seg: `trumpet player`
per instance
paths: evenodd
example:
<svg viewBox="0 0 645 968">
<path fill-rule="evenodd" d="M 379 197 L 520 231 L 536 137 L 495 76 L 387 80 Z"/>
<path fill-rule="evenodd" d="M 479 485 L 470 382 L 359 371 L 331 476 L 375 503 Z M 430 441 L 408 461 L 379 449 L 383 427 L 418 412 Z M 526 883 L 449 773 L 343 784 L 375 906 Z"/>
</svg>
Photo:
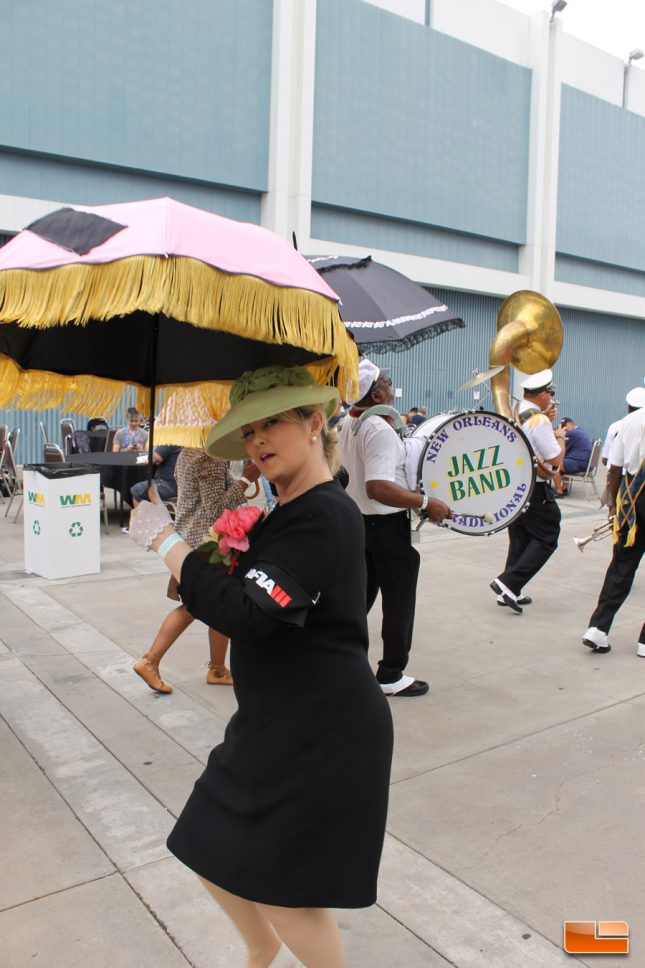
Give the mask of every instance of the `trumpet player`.
<svg viewBox="0 0 645 968">
<path fill-rule="evenodd" d="M 628 596 L 645 549 L 645 387 L 630 391 L 631 405 L 638 407 L 620 422 L 609 456 L 610 468 L 608 478 L 611 505 L 609 515 L 615 514 L 613 555 L 594 611 L 582 639 L 584 644 L 598 653 L 608 653 L 611 648 L 608 636 L 614 617 Z M 645 658 L 645 621 L 637 645 L 637 655 Z"/>
<path fill-rule="evenodd" d="M 520 384 L 525 394 L 518 408 L 518 418 L 538 460 L 538 477 L 526 512 L 508 527 L 509 547 L 504 571 L 492 581 L 490 587 L 497 595 L 497 603 L 521 614 L 524 606 L 530 604 L 532 599 L 522 594 L 523 588 L 539 571 L 557 548 L 560 529 L 561 514 L 550 482 L 562 463 L 565 447 L 564 429 L 554 430 L 552 424 L 558 414 L 553 400 L 555 389 L 552 382 L 552 371 L 548 369 L 529 376 Z"/>
</svg>

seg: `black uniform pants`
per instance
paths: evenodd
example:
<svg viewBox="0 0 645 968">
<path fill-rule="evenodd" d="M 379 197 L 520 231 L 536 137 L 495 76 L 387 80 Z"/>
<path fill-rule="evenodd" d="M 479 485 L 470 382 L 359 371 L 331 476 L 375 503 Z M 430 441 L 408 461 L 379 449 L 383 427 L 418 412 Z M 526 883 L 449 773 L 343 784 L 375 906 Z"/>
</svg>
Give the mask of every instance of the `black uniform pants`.
<svg viewBox="0 0 645 968">
<path fill-rule="evenodd" d="M 560 530 L 561 513 L 553 495 L 551 487 L 542 482 L 537 482 L 526 512 L 508 527 L 509 546 L 505 569 L 497 578 L 516 595 L 520 595 L 524 586 L 533 578 L 553 554 L 557 547 Z"/>
<path fill-rule="evenodd" d="M 589 621 L 589 625 L 607 633 L 611 627 L 614 617 L 628 596 L 637 570 L 645 550 L 645 492 L 642 492 L 636 503 L 637 527 L 635 543 L 630 547 L 625 547 L 627 528 L 620 532 L 618 543 L 614 544 L 612 559 L 607 570 L 596 608 Z M 645 644 L 645 621 L 638 641 Z"/>
<path fill-rule="evenodd" d="M 371 608 L 380 589 L 382 600 L 382 623 L 383 657 L 378 663 L 377 679 L 382 683 L 397 682 L 406 667 L 412 642 L 416 597 L 416 589 L 420 560 L 420 556 L 411 544 L 409 515 L 405 510 L 397 513 L 381 515 L 363 515 L 365 526 L 367 577 L 367 612 Z"/>
</svg>

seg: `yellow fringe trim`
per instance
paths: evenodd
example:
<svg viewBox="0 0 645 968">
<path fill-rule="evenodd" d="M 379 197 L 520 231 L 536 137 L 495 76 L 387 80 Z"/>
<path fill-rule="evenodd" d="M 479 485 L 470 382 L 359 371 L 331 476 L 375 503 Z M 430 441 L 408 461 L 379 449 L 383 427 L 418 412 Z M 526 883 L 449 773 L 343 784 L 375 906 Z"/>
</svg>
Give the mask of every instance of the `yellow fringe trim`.
<svg viewBox="0 0 645 968">
<path fill-rule="evenodd" d="M 340 317 L 335 302 L 315 292 L 272 285 L 251 275 L 232 275 L 188 257 L 159 257 L 141 255 L 101 265 L 77 264 L 41 270 L 13 269 L 0 272 L 0 322 L 13 322 L 28 328 L 47 328 L 70 323 L 84 325 L 93 319 L 102 320 L 130 314 L 137 310 L 164 315 L 207 329 L 218 330 L 273 344 L 288 343 L 334 359 L 338 368 L 339 389 L 344 396 L 352 394 L 357 376 L 357 350 Z"/>
<path fill-rule="evenodd" d="M 155 425 L 154 436 L 154 440 L 155 444 L 166 445 L 172 445 L 182 447 L 188 447 L 198 449 L 202 449 L 205 443 L 207 436 L 213 425 L 200 427 L 170 426 L 159 426 Z"/>
<path fill-rule="evenodd" d="M 0 354 L 0 408 L 39 410 L 55 408 L 88 416 L 110 417 L 118 406 L 125 388 L 133 384 L 86 375 L 69 377 L 46 371 L 23 371 L 12 359 Z M 182 387 L 198 392 L 210 414 L 219 420 L 229 408 L 229 395 L 231 382 L 213 382 L 201 384 L 179 384 L 158 388 L 155 397 L 155 410 L 157 414 L 166 401 L 168 393 Z M 309 363 L 306 367 L 318 384 L 338 384 L 341 395 L 345 395 L 337 378 L 344 375 L 334 358 Z M 150 413 L 150 389 L 138 386 L 135 405 L 143 415 Z M 160 426 L 154 437 L 160 443 L 175 443 L 161 438 L 162 430 Z M 187 443 L 182 446 L 194 446 Z"/>
</svg>

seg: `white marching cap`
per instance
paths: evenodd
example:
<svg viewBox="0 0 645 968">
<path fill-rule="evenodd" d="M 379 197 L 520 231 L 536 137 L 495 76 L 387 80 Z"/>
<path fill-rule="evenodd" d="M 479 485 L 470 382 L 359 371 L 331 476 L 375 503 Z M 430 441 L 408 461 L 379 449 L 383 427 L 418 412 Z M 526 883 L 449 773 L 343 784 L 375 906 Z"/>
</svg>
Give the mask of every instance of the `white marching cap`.
<svg viewBox="0 0 645 968">
<path fill-rule="evenodd" d="M 366 357 L 361 357 L 359 361 L 359 385 L 358 396 L 346 402 L 354 404 L 365 397 L 380 374 L 380 369 Z"/>
<path fill-rule="evenodd" d="M 628 406 L 636 408 L 640 408 L 645 407 L 645 386 L 637 386 L 628 392 L 625 399 Z"/>
<path fill-rule="evenodd" d="M 523 390 L 528 391 L 532 393 L 536 393 L 544 389 L 552 389 L 552 379 L 553 375 L 551 369 L 545 369 L 529 376 L 520 384 Z"/>
</svg>

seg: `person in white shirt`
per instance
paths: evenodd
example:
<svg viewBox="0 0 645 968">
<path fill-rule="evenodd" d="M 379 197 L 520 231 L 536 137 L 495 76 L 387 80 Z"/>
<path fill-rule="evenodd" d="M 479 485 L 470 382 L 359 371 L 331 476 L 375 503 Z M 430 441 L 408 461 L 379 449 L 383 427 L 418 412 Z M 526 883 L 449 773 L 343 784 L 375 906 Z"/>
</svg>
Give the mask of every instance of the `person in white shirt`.
<svg viewBox="0 0 645 968">
<path fill-rule="evenodd" d="M 607 431 L 601 454 L 601 458 L 603 465 L 607 465 L 612 445 L 617 433 L 623 417 L 610 425 Z M 627 412 L 631 413 L 643 406 L 636 401 L 641 399 L 644 391 L 644 387 L 638 386 L 629 391 L 626 396 Z"/>
<path fill-rule="evenodd" d="M 632 412 L 621 421 L 610 454 L 609 488 L 611 505 L 609 511 L 610 519 L 615 516 L 614 532 L 615 536 L 612 559 L 606 573 L 597 604 L 582 638 L 583 644 L 600 654 L 611 651 L 608 634 L 616 614 L 630 593 L 634 578 L 645 550 L 645 386 L 630 391 Z M 645 621 L 638 639 L 637 655 L 645 658 Z"/>
<path fill-rule="evenodd" d="M 391 382 L 372 362 L 363 357 L 359 364 L 360 396 L 339 426 L 339 441 L 344 466 L 349 476 L 347 491 L 362 512 L 365 526 L 367 573 L 367 611 L 381 591 L 383 656 L 378 665 L 377 678 L 385 695 L 420 696 L 428 692 L 428 684 L 404 673 L 412 644 L 417 582 L 420 558 L 411 544 L 409 509 L 420 509 L 435 522 L 450 517 L 451 513 L 447 505 L 409 488 L 405 473 L 406 449 L 387 415 L 364 415 L 370 408 L 380 405 L 391 409 L 394 399 Z"/>
<path fill-rule="evenodd" d="M 538 461 L 538 477 L 526 511 L 508 527 L 509 547 L 504 571 L 489 585 L 497 595 L 497 604 L 509 607 L 519 614 L 524 610 L 521 606 L 531 604 L 532 598 L 522 595 L 522 589 L 545 564 L 557 548 L 561 516 L 550 482 L 561 463 L 565 447 L 565 432 L 560 428 L 554 431 L 552 422 L 558 414 L 552 400 L 555 390 L 552 383 L 552 371 L 547 369 L 530 376 L 520 384 L 525 394 L 518 408 L 518 416 L 522 429 L 527 436 Z"/>
</svg>

